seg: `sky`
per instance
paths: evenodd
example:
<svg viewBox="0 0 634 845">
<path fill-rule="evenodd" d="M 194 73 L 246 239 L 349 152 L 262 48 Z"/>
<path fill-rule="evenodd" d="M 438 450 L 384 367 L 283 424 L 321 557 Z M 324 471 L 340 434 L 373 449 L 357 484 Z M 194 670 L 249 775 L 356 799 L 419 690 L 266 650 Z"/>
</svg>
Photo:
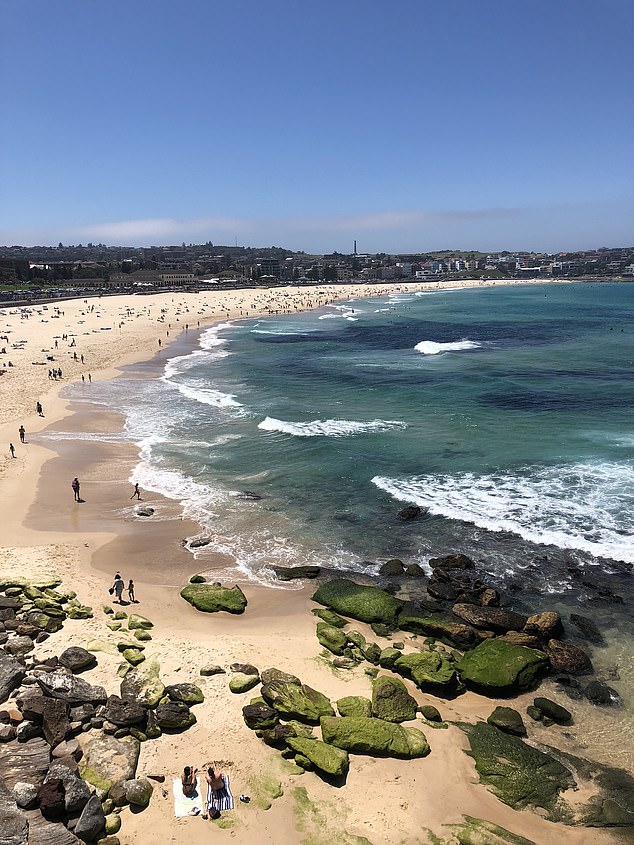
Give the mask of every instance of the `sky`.
<svg viewBox="0 0 634 845">
<path fill-rule="evenodd" d="M 169 0 L 0 0 L 0 245 L 104 243 L 135 246 L 207 242 L 259 247 L 278 246 L 315 253 L 352 251 L 355 238 L 360 252 L 421 252 L 441 249 L 558 251 L 634 245 L 634 4 L 629 0 Z"/>
</svg>

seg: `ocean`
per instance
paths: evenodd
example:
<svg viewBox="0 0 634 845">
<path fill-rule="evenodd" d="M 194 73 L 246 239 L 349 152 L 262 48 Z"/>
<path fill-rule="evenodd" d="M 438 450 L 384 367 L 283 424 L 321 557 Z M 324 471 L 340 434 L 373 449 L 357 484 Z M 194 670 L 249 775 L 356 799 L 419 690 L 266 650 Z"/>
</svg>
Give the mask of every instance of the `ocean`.
<svg viewBox="0 0 634 845">
<path fill-rule="evenodd" d="M 571 610 L 594 618 L 610 642 L 594 656 L 599 674 L 619 690 L 630 713 L 634 706 L 633 621 L 630 609 L 634 555 L 634 284 L 572 284 L 440 290 L 348 301 L 313 312 L 224 323 L 193 333 L 162 353 L 146 373 L 137 367 L 113 381 L 94 383 L 90 399 L 126 414 L 126 437 L 138 444 L 140 458 L 130 480 L 181 503 L 183 514 L 198 521 L 214 552 L 224 552 L 225 568 L 211 570 L 206 548 L 195 549 L 200 570 L 221 581 L 256 582 L 277 589 L 296 589 L 298 584 L 277 582 L 272 567 L 314 564 L 348 575 L 376 575 L 381 564 L 391 557 L 429 569 L 429 558 L 456 552 L 468 554 L 516 610 L 558 609 L 565 617 Z M 418 520 L 400 521 L 396 513 L 410 503 L 423 509 Z"/>
</svg>

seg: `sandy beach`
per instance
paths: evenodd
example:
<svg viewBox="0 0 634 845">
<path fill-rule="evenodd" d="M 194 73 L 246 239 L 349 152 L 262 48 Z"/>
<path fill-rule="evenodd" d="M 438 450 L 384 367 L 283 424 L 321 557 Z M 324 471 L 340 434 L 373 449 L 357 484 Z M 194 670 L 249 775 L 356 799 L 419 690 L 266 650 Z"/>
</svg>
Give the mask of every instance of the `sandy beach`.
<svg viewBox="0 0 634 845">
<path fill-rule="evenodd" d="M 197 845 L 212 835 L 236 843 L 359 843 L 412 845 L 451 835 L 446 825 L 462 823 L 464 815 L 485 819 L 539 845 L 625 842 L 618 832 L 554 824 L 532 812 L 512 810 L 479 782 L 464 733 L 452 724 L 445 731 L 424 728 L 432 754 L 417 760 L 380 759 L 353 754 L 346 784 L 334 787 L 311 772 L 302 774 L 245 726 L 241 709 L 258 691 L 237 696 L 228 689 L 231 663 L 250 663 L 263 670 L 273 666 L 293 674 L 334 701 L 346 695 L 371 696 L 371 681 L 362 667 L 335 671 L 321 656 L 312 612 L 314 586 L 308 581 L 302 589 L 271 590 L 242 584 L 249 605 L 243 616 L 198 613 L 177 594 L 197 570 L 196 560 L 182 543 L 199 532 L 198 525 L 182 518 L 178 503 L 142 492 L 142 505 L 153 507 L 160 519 L 137 517 L 129 479 L 138 457 L 136 447 L 122 438 L 82 439 L 82 432 L 121 434 L 124 421 L 119 413 L 64 399 L 63 389 L 70 381 L 80 385 L 89 401 L 92 381 L 115 378 L 124 365 L 172 356 L 172 344 L 215 322 L 302 311 L 349 298 L 436 288 L 436 283 L 285 288 L 107 297 L 0 310 L 0 462 L 3 521 L 0 574 L 35 579 L 56 574 L 95 612 L 92 619 L 66 621 L 62 630 L 36 646 L 40 656 L 59 654 L 66 646 L 102 640 L 97 666 L 84 676 L 112 693 L 119 693 L 117 634 L 108 628 L 103 606 L 114 606 L 108 593 L 115 571 L 134 578 L 138 603 L 122 609 L 140 613 L 155 623 L 145 654 L 157 654 L 164 683 L 196 683 L 206 698 L 192 709 L 198 722 L 189 730 L 142 743 L 138 775 L 158 775 L 151 804 L 141 814 L 122 809 L 121 844 L 161 842 Z M 174 817 L 171 784 L 187 763 L 200 768 L 214 760 L 229 777 L 237 806 L 216 822 Z M 449 702 L 422 693 L 409 683 L 408 690 L 420 704 L 435 704 L 449 722 L 485 720 L 497 704 L 510 703 L 467 693 Z M 227 673 L 201 677 L 200 667 L 217 663 Z M 69 481 L 80 477 L 82 502 L 74 503 Z M 576 749 L 574 728 L 560 746 L 573 754 Z M 533 701 L 527 693 L 510 702 L 520 711 Z M 530 732 L 539 741 L 552 741 L 545 727 Z M 367 624 L 354 624 L 370 641 L 376 637 Z M 416 649 L 410 634 L 399 635 L 407 651 Z M 62 378 L 52 379 L 48 371 L 62 369 Z M 450 287 L 491 284 L 468 281 Z M 249 804 L 237 801 L 240 794 L 250 795 Z M 43 417 L 36 414 L 36 401 L 43 405 Z M 20 441 L 19 426 L 25 426 L 24 443 Z M 55 439 L 56 432 L 75 436 Z"/>
</svg>

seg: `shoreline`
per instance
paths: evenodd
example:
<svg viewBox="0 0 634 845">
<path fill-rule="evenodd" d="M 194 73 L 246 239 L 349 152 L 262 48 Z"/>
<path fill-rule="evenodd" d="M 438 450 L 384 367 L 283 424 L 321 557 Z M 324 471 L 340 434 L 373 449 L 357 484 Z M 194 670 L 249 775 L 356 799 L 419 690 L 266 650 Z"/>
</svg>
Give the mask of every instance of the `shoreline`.
<svg viewBox="0 0 634 845">
<path fill-rule="evenodd" d="M 555 840 L 568 845 L 583 845 L 588 829 L 557 825 L 529 812 L 512 810 L 477 782 L 472 759 L 463 753 L 467 738 L 456 728 L 425 731 L 433 752 L 429 759 L 410 761 L 356 757 L 340 799 L 328 785 L 311 775 L 289 774 L 275 753 L 244 728 L 240 707 L 250 699 L 228 693 L 225 674 L 201 679 L 197 670 L 205 663 L 253 662 L 261 669 L 277 665 L 335 699 L 344 695 L 368 695 L 368 679 L 360 668 L 349 673 L 333 672 L 320 659 L 311 610 L 314 586 L 306 581 L 301 589 L 274 590 L 257 584 L 243 585 L 249 604 L 244 616 L 198 614 L 175 593 L 196 570 L 196 558 L 182 546 L 183 538 L 197 534 L 197 524 L 181 517 L 179 503 L 150 493 L 143 503 L 157 507 L 158 519 L 133 517 L 127 470 L 139 461 L 135 445 L 124 439 L 122 414 L 99 410 L 60 396 L 61 385 L 54 385 L 45 399 L 45 425 L 35 416 L 24 421 L 34 437 L 24 455 L 0 469 L 0 484 L 9 502 L 4 544 L 13 552 L 15 572 L 38 571 L 33 550 L 44 550 L 43 572 L 57 561 L 66 585 L 76 589 L 82 602 L 93 606 L 95 619 L 68 624 L 43 645 L 43 653 L 58 653 L 66 642 L 84 646 L 86 635 L 107 639 L 101 605 L 109 603 L 107 592 L 115 569 L 121 568 L 125 580 L 133 570 L 139 603 L 132 608 L 155 622 L 153 633 L 166 682 L 191 681 L 203 687 L 206 702 L 194 709 L 199 722 L 190 731 L 143 744 L 139 772 L 157 772 L 176 775 L 185 763 L 219 758 L 231 775 L 234 793 L 258 793 L 266 779 L 279 782 L 288 800 L 273 800 L 269 811 L 254 804 L 237 812 L 237 822 L 227 834 L 237 843 L 250 842 L 257 834 L 263 843 L 302 842 L 305 834 L 296 831 L 298 813 L 292 790 L 305 786 L 315 804 L 324 810 L 326 827 L 345 823 L 351 831 L 374 842 L 412 842 L 427 827 L 442 835 L 442 825 L 461 822 L 463 814 L 484 818 L 542 845 Z M 120 842 L 149 841 L 169 829 L 171 842 L 203 843 L 209 834 L 201 819 L 173 819 L 169 790 L 166 798 L 158 788 L 148 809 L 138 816 L 124 810 Z M 99 380 L 118 376 L 127 367 L 155 368 L 160 358 L 172 356 L 177 345 L 201 334 L 181 332 L 156 351 L 156 327 L 150 324 L 136 350 L 117 360 L 104 354 L 102 370 L 91 370 Z M 458 699 L 438 703 L 452 720 L 484 718 L 500 701 L 467 693 Z M 103 653 L 89 679 L 116 691 L 116 654 Z M 69 479 L 79 474 L 86 501 L 78 506 L 71 503 Z M 597 845 L 623 841 L 616 832 L 593 829 L 592 836 Z M 77 433 L 77 440 L 38 441 L 36 434 Z M 229 318 L 218 309 L 199 329 Z M 114 436 L 101 441 L 80 439 L 88 431 Z M 3 437 L 18 424 L 15 418 L 0 425 Z M 416 693 L 418 701 L 437 704 L 435 697 Z M 404 286 L 386 285 L 386 293 L 402 293 Z M 512 701 L 515 707 L 530 703 L 526 694 Z M 374 637 L 367 625 L 354 624 L 369 638 Z M 403 798 L 415 794 L 418 799 L 403 806 Z M 415 290 L 435 290 L 436 286 L 414 285 Z M 236 310 L 245 311 L 244 301 L 235 304 Z M 302 307 L 308 291 L 300 289 Z M 383 295 L 372 288 L 368 296 Z"/>
</svg>

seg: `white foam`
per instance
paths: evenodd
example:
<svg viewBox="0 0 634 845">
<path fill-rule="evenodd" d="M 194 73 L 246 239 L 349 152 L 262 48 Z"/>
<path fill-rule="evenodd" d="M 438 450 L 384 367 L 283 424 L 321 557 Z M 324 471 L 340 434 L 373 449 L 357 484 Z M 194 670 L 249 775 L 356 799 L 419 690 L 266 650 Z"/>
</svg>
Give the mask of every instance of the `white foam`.
<svg viewBox="0 0 634 845">
<path fill-rule="evenodd" d="M 382 420 L 378 419 L 367 422 L 333 419 L 322 420 L 318 419 L 306 422 L 292 422 L 266 417 L 257 427 L 263 431 L 280 432 L 300 437 L 324 436 L 339 437 L 368 433 L 384 432 L 393 429 L 403 429 L 407 427 L 405 423 L 397 421 Z"/>
<path fill-rule="evenodd" d="M 474 524 L 487 530 L 512 532 L 531 542 L 581 550 L 598 557 L 606 557 L 634 563 L 634 465 L 615 463 L 577 464 L 568 466 L 524 467 L 516 474 L 497 473 L 479 476 L 469 473 L 454 476 L 432 475 L 399 479 L 376 476 L 371 481 L 398 501 L 417 504 L 428 509 L 429 513 Z"/>
<path fill-rule="evenodd" d="M 459 351 L 479 348 L 482 344 L 466 339 L 459 341 L 442 343 L 430 341 L 421 341 L 413 348 L 419 352 L 426 355 L 434 355 L 450 351 Z"/>
<path fill-rule="evenodd" d="M 237 400 L 233 394 L 228 394 L 221 391 L 203 387 L 195 387 L 179 382 L 171 381 L 167 383 L 172 387 L 175 388 L 185 397 L 205 405 L 217 408 L 242 408 L 241 403 Z"/>
</svg>

